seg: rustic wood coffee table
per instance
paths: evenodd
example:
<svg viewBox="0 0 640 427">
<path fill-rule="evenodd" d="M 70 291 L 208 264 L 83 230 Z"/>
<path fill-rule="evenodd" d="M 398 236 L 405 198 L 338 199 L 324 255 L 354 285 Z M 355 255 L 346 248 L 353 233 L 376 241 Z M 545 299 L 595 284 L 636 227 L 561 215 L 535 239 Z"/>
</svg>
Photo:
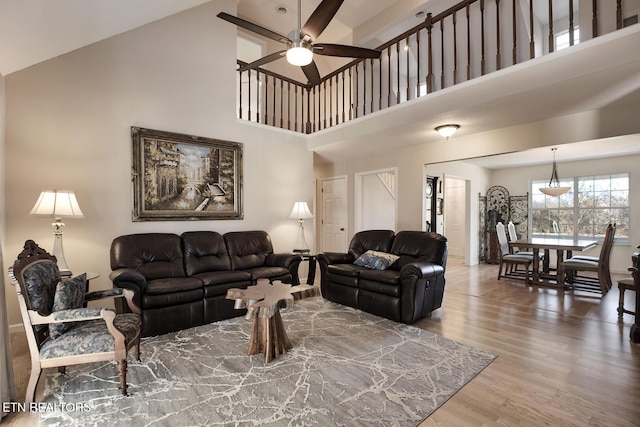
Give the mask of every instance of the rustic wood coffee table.
<svg viewBox="0 0 640 427">
<path fill-rule="evenodd" d="M 307 285 L 292 286 L 275 280 L 271 285 L 268 279 L 259 279 L 256 285 L 243 289 L 236 288 L 228 289 L 226 298 L 235 300 L 234 308 L 239 309 L 247 308 L 245 319 L 252 320 L 252 332 L 249 343 L 248 356 L 260 353 L 265 354 L 265 364 L 293 347 L 287 336 L 279 309 L 284 308 L 291 308 L 297 300 L 320 296 L 319 288 Z"/>
</svg>

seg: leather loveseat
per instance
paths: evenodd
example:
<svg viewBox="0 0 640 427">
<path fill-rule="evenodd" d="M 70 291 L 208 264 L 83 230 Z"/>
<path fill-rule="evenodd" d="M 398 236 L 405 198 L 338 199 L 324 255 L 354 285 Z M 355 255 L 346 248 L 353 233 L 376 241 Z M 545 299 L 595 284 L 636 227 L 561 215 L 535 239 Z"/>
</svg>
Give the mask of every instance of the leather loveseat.
<svg viewBox="0 0 640 427">
<path fill-rule="evenodd" d="M 370 230 L 356 233 L 350 243 L 348 253 L 324 253 L 317 255 L 321 271 L 321 288 L 323 297 L 331 301 L 363 310 L 382 317 L 408 324 L 428 315 L 442 304 L 445 282 L 445 271 L 448 247 L 446 238 L 438 233 L 415 231 L 401 231 L 396 234 L 389 230 Z M 380 270 L 353 263 L 368 251 L 374 251 L 392 255 L 393 263 L 385 269 Z"/>
<path fill-rule="evenodd" d="M 153 233 L 122 235 L 113 240 L 110 253 L 111 272 L 110 277 L 115 287 L 129 289 L 135 292 L 134 301 L 142 310 L 142 336 L 151 336 L 161 334 L 243 315 L 244 311 L 234 309 L 234 301 L 226 299 L 227 288 L 243 288 L 256 283 L 256 279 L 263 278 L 298 284 L 297 271 L 301 258 L 293 254 L 274 254 L 271 239 L 265 231 L 230 232 L 223 235 L 213 231 L 194 231 L 179 235 L 168 233 Z"/>
</svg>

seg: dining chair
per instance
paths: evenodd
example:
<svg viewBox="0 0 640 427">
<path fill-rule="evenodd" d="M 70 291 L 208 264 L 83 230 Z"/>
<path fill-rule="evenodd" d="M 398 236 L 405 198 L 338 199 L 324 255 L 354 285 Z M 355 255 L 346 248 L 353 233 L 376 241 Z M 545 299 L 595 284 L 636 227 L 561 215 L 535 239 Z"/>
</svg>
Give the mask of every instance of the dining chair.
<svg viewBox="0 0 640 427">
<path fill-rule="evenodd" d="M 611 276 L 609 268 L 610 254 L 615 236 L 616 224 L 609 224 L 606 229 L 605 236 L 599 256 L 592 258 L 579 255 L 571 257 L 563 262 L 559 263 L 557 272 L 558 282 L 558 286 L 563 286 L 566 282 L 570 283 L 571 288 L 590 292 L 601 292 L 602 295 L 606 294 L 612 286 Z M 592 275 L 581 275 L 580 272 L 587 272 Z"/>
<path fill-rule="evenodd" d="M 42 249 L 32 240 L 27 240 L 9 273 L 15 286 L 31 358 L 31 371 L 25 397 L 25 404 L 29 405 L 33 402 L 37 385 L 43 369 L 57 367 L 64 373 L 66 366 L 112 360 L 116 361 L 122 395 L 127 395 L 127 351 L 134 348 L 138 361 L 140 357 L 140 337 L 141 323 L 140 310 L 133 302 L 133 290 L 113 289 L 86 293 L 86 273 L 67 280 L 61 280 L 56 258 Z M 117 314 L 112 310 L 94 307 L 86 307 L 86 302 L 101 299 L 110 299 L 124 297 L 132 312 L 127 314 Z"/>
<path fill-rule="evenodd" d="M 529 286 L 529 271 L 533 261 L 533 257 L 531 256 L 511 253 L 505 230 L 504 224 L 499 221 L 496 225 L 496 232 L 500 248 L 499 253 L 499 266 L 498 281 L 502 277 L 516 279 L 524 279 L 525 283 Z M 515 269 L 518 265 L 522 265 L 526 268 L 524 274 L 518 274 Z"/>
<path fill-rule="evenodd" d="M 509 221 L 507 228 L 509 236 L 509 241 L 514 242 L 518 240 L 517 232 L 515 225 L 512 221 Z M 519 250 L 522 248 L 511 246 L 512 253 L 517 254 L 529 256 L 533 257 L 533 251 L 525 251 Z M 539 255 L 539 260 L 542 261 L 545 255 L 543 253 Z"/>
<path fill-rule="evenodd" d="M 632 315 L 636 315 L 636 311 L 629 310 L 625 309 L 624 305 L 625 291 L 629 290 L 637 292 L 635 281 L 633 276 L 630 276 L 617 281 L 619 292 L 619 301 L 617 310 L 618 312 L 618 317 L 622 318 L 624 313 Z M 637 252 L 632 255 L 632 266 L 636 268 L 640 268 L 640 253 Z M 640 246 L 637 247 L 640 249 Z M 631 271 L 631 267 L 629 270 Z"/>
</svg>

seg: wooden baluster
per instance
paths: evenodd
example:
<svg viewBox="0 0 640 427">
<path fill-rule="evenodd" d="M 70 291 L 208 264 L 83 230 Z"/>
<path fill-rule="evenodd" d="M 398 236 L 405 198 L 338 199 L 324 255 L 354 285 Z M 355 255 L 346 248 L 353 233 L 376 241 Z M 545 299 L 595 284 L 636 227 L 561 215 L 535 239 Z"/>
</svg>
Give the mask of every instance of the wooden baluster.
<svg viewBox="0 0 640 427">
<path fill-rule="evenodd" d="M 339 116 L 340 114 L 339 109 L 340 111 L 339 104 L 339 79 L 338 75 L 335 75 L 336 85 L 335 94 L 336 92 L 336 110 L 335 121 L 336 125 L 339 124 Z"/>
<path fill-rule="evenodd" d="M 343 70 L 341 74 L 342 74 L 342 123 L 344 123 L 346 118 L 345 113 L 345 100 L 346 96 L 345 83 L 345 71 Z"/>
<path fill-rule="evenodd" d="M 457 27 L 457 14 L 454 10 L 452 14 L 453 28 L 453 76 L 452 81 L 453 79 L 453 85 L 457 84 Z"/>
<path fill-rule="evenodd" d="M 533 59 L 535 56 L 535 51 L 534 30 L 534 24 L 533 5 L 533 1 L 529 1 L 529 9 L 530 37 L 530 59 Z"/>
<path fill-rule="evenodd" d="M 251 99 L 251 80 L 252 70 L 248 70 L 248 120 L 251 121 L 252 119 Z"/>
<path fill-rule="evenodd" d="M 353 98 L 352 100 L 353 89 L 352 68 L 354 67 L 349 67 L 349 116 L 349 120 L 353 120 Z"/>
<path fill-rule="evenodd" d="M 276 115 L 275 117 L 276 111 L 276 79 L 274 76 L 273 81 L 273 103 L 272 120 L 272 124 L 275 128 L 276 124 Z"/>
<path fill-rule="evenodd" d="M 280 90 L 281 88 L 280 95 L 280 128 L 282 129 L 284 128 L 283 123 L 283 118 L 284 112 L 283 114 L 284 96 L 284 84 L 283 86 L 284 81 L 280 78 Z"/>
<path fill-rule="evenodd" d="M 242 89 L 242 73 L 244 72 L 240 72 L 239 87 L 239 118 L 242 119 L 243 119 L 242 99 L 243 92 Z"/>
<path fill-rule="evenodd" d="M 400 104 L 401 100 L 400 91 L 400 44 L 398 41 L 396 44 L 396 56 L 397 54 L 396 63 L 397 86 L 396 89 L 396 104 Z"/>
<path fill-rule="evenodd" d="M 370 112 L 374 112 L 374 80 L 373 76 L 374 66 L 374 60 L 372 57 L 370 60 L 370 65 L 371 73 L 370 71 L 371 77 L 371 95 Z"/>
<path fill-rule="evenodd" d="M 333 126 L 333 80 L 331 77 L 329 80 L 329 127 Z M 325 88 L 327 83 L 325 80 Z"/>
<path fill-rule="evenodd" d="M 311 117 L 312 119 L 311 110 L 311 87 L 307 86 L 306 91 L 307 89 L 307 117 L 306 130 L 306 134 L 310 134 L 312 131 L 312 122 Z"/>
<path fill-rule="evenodd" d="M 598 10 L 597 8 L 598 0 L 593 0 L 592 3 L 592 38 L 596 38 L 598 35 Z"/>
<path fill-rule="evenodd" d="M 481 25 L 481 75 L 484 75 L 486 70 L 485 63 L 485 34 L 484 11 L 484 0 L 480 0 L 480 7 L 481 15 L 480 13 Z"/>
<path fill-rule="evenodd" d="M 297 84 L 293 86 L 296 88 L 294 89 L 295 93 L 295 108 L 294 127 L 294 131 L 297 132 L 298 130 L 298 86 Z"/>
<path fill-rule="evenodd" d="M 416 96 L 420 98 L 420 81 L 421 83 L 420 74 L 420 63 L 421 59 L 420 54 L 420 29 L 416 34 L 416 52 L 417 50 L 416 56 L 417 60 L 416 81 Z"/>
<path fill-rule="evenodd" d="M 382 66 L 382 60 L 381 57 L 378 61 L 379 67 L 379 110 L 382 110 L 382 96 L 383 88 L 382 81 L 383 77 Z"/>
<path fill-rule="evenodd" d="M 288 124 L 287 129 L 291 131 L 291 107 L 290 105 L 291 97 L 290 82 L 287 82 L 287 110 Z"/>
<path fill-rule="evenodd" d="M 327 82 L 325 79 L 323 87 L 323 129 L 327 129 Z"/>
<path fill-rule="evenodd" d="M 574 14 L 573 1 L 569 0 L 569 42 L 570 46 L 573 46 L 575 41 L 574 38 Z"/>
<path fill-rule="evenodd" d="M 362 116 L 366 115 L 367 97 L 367 86 L 366 82 L 367 72 L 366 60 L 362 60 L 363 68 L 363 82 L 362 80 L 363 93 L 362 97 L 363 101 L 363 109 Z"/>
<path fill-rule="evenodd" d="M 390 45 L 387 49 L 387 54 L 388 60 L 387 64 L 389 65 L 387 66 L 388 72 L 388 90 L 387 103 L 387 107 L 391 107 L 391 86 L 392 88 L 391 81 L 391 47 Z"/>
<path fill-rule="evenodd" d="M 261 89 L 260 82 L 260 71 L 256 70 L 257 71 L 256 76 L 256 107 L 257 111 L 256 112 L 256 123 L 260 123 L 260 109 L 261 111 L 260 96 Z"/>
<path fill-rule="evenodd" d="M 433 26 L 432 21 L 432 14 L 428 12 L 426 20 L 427 24 L 428 42 L 428 56 L 427 60 L 428 64 L 428 68 L 426 76 L 427 94 L 432 93 L 433 89 L 433 60 L 432 37 L 432 30 Z"/>
<path fill-rule="evenodd" d="M 553 0 L 549 0 L 548 2 L 549 30 L 548 40 L 549 46 L 549 53 L 555 52 L 554 51 L 555 44 L 554 41 L 553 18 Z"/>
<path fill-rule="evenodd" d="M 513 36 L 512 59 L 512 65 L 515 65 L 517 62 L 517 23 L 516 25 L 517 19 L 517 8 L 516 0 L 512 0 L 512 20 Z"/>
<path fill-rule="evenodd" d="M 354 66 L 355 70 L 355 95 L 354 97 L 355 99 L 354 118 L 358 118 L 359 116 L 359 79 L 358 64 L 357 62 Z"/>
<path fill-rule="evenodd" d="M 466 75 L 467 81 L 471 79 L 471 48 L 470 25 L 470 5 L 471 4 L 467 3 L 466 8 L 466 12 L 467 34 L 467 63 L 466 65 L 467 73 Z"/>
<path fill-rule="evenodd" d="M 264 118 L 264 122 L 265 126 L 267 124 L 268 116 L 268 107 L 269 103 L 268 92 L 269 87 L 268 84 L 269 77 L 266 73 L 265 76 L 265 107 Z"/>
<path fill-rule="evenodd" d="M 500 34 L 501 36 L 500 17 L 500 0 L 496 0 L 496 40 L 497 44 L 496 61 L 496 70 L 501 70 L 501 39 Z"/>
<path fill-rule="evenodd" d="M 444 37 L 444 16 L 440 21 L 441 43 L 441 84 L 440 89 L 444 89 L 445 87 L 445 57 L 444 50 L 445 52 Z"/>
<path fill-rule="evenodd" d="M 616 15 L 616 26 L 617 30 L 621 29 L 623 26 L 622 5 L 622 0 L 617 0 Z"/>
<path fill-rule="evenodd" d="M 319 122 L 317 121 L 316 110 L 317 109 L 316 104 L 316 95 L 318 86 L 317 85 L 313 87 L 313 131 L 319 130 Z"/>
<path fill-rule="evenodd" d="M 411 76 L 410 69 L 410 41 L 409 36 L 407 36 L 405 41 L 406 63 L 406 74 L 407 78 L 406 85 L 406 101 L 410 101 L 410 74 Z"/>
</svg>

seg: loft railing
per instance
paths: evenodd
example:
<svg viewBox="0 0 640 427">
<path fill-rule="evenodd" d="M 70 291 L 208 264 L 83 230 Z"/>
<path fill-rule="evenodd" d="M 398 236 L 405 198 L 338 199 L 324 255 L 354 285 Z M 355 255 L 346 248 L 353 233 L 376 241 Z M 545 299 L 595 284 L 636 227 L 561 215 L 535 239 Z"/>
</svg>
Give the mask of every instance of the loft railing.
<svg viewBox="0 0 640 427">
<path fill-rule="evenodd" d="M 620 29 L 627 23 L 637 22 L 637 12 L 625 14 L 635 0 L 465 0 L 436 15 L 427 13 L 423 22 L 379 47 L 382 53 L 381 59 L 361 59 L 352 61 L 324 77 L 318 85 L 305 84 L 261 68 L 239 73 L 238 118 L 303 133 L 316 132 L 431 93 L 512 65 L 553 52 L 563 43 L 568 46 Z"/>
</svg>

